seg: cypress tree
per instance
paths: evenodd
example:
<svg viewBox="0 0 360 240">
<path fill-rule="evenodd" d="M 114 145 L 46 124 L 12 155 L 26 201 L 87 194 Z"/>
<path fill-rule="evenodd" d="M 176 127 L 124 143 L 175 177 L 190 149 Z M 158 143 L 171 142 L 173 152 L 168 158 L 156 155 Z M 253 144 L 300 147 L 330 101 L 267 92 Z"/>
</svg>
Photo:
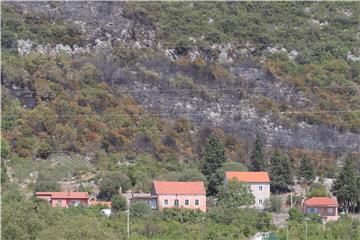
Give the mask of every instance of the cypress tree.
<svg viewBox="0 0 360 240">
<path fill-rule="evenodd" d="M 351 208 L 355 212 L 355 206 L 358 200 L 359 196 L 358 173 L 355 167 L 351 151 L 347 156 L 344 165 L 341 170 L 332 188 L 332 192 L 337 198 L 339 203 L 343 206 L 349 210 Z"/>
<path fill-rule="evenodd" d="M 310 160 L 307 156 L 304 155 L 301 159 L 300 166 L 298 174 L 299 179 L 300 177 L 300 182 L 308 183 L 312 182 L 315 178 L 314 168 Z"/>
<path fill-rule="evenodd" d="M 266 170 L 266 165 L 264 161 L 263 144 L 259 135 L 258 133 L 256 136 L 256 140 L 254 141 L 251 155 L 250 160 L 249 170 L 257 172 L 264 171 Z"/>
<path fill-rule="evenodd" d="M 270 166 L 270 174 L 271 184 L 270 182 L 271 187 L 271 191 L 274 193 L 280 193 L 287 192 L 289 189 L 289 185 L 292 185 L 292 176 L 290 166 L 287 157 L 280 153 L 281 152 L 277 149 L 276 149 L 271 159 Z"/>
<path fill-rule="evenodd" d="M 219 184 L 221 184 L 222 180 L 218 175 L 218 171 L 217 171 L 223 164 L 226 160 L 225 151 L 223 143 L 214 135 L 210 135 L 208 142 L 205 149 L 205 154 L 203 158 L 203 165 L 202 172 L 207 178 L 209 184 L 208 187 L 208 193 L 209 195 L 213 195 L 217 193 L 217 189 Z"/>
</svg>

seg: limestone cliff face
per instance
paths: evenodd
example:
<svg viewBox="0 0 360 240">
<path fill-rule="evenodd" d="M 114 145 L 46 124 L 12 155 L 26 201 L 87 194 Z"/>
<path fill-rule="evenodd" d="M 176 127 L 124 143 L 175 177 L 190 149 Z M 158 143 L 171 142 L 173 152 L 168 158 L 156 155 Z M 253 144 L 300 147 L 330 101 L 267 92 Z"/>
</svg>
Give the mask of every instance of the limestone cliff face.
<svg viewBox="0 0 360 240">
<path fill-rule="evenodd" d="M 245 60 L 235 64 L 232 60 L 240 55 L 245 58 L 254 53 L 256 49 L 243 47 L 242 51 L 233 51 L 232 44 L 222 45 L 215 45 L 208 48 L 189 48 L 184 51 L 162 47 L 157 38 L 157 28 L 150 23 L 138 21 L 136 16 L 129 16 L 124 10 L 124 2 L 69 2 L 57 2 L 53 6 L 44 2 L 12 3 L 18 6 L 17 11 L 31 11 L 42 12 L 50 19 L 61 19 L 67 22 L 75 24 L 80 28 L 86 41 L 86 46 L 68 46 L 69 54 L 75 54 L 84 51 L 90 51 L 100 45 L 111 48 L 114 41 L 125 41 L 132 44 L 136 47 L 149 47 L 164 54 L 164 59 L 155 60 L 138 63 L 131 71 L 121 71 L 120 65 L 114 75 L 114 88 L 121 88 L 126 90 L 151 113 L 158 114 L 165 118 L 186 117 L 198 125 L 220 128 L 233 135 L 251 141 L 257 131 L 264 135 L 268 146 L 277 146 L 287 149 L 293 147 L 339 154 L 348 149 L 355 151 L 360 151 L 360 134 L 346 131 L 340 131 L 322 124 L 311 124 L 301 120 L 296 120 L 286 121 L 290 116 L 271 113 L 258 108 L 257 101 L 265 98 L 279 104 L 285 104 L 289 107 L 311 111 L 315 97 L 306 96 L 298 89 L 281 81 L 270 73 L 251 61 Z M 209 71 L 200 70 L 193 64 L 182 66 L 171 62 L 185 55 L 192 61 L 199 55 L 209 62 L 213 61 L 222 63 L 227 75 L 223 77 L 216 77 Z M 21 50 L 27 47 L 29 51 L 38 49 L 32 42 L 30 49 L 27 44 L 19 46 Z M 191 79 L 185 85 L 178 79 L 179 77 Z M 60 46 L 47 46 L 47 51 Z M 153 73 L 153 77 L 146 77 L 149 73 Z"/>
</svg>

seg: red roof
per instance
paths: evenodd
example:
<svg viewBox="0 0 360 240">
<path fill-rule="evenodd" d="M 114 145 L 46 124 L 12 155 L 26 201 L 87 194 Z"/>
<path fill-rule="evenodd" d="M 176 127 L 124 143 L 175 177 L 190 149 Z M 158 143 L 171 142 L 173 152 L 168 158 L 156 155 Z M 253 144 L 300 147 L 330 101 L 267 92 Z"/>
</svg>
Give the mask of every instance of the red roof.
<svg viewBox="0 0 360 240">
<path fill-rule="evenodd" d="M 71 192 L 67 191 L 69 192 L 36 192 L 37 197 L 38 196 L 42 196 L 47 195 L 51 196 L 52 199 L 64 199 L 68 198 L 75 199 L 88 199 L 89 197 L 88 192 Z"/>
<path fill-rule="evenodd" d="M 167 195 L 167 194 L 171 195 L 175 194 L 182 195 L 205 195 L 206 193 L 205 188 L 203 182 L 179 182 L 159 181 L 154 181 L 153 184 L 155 192 L 158 195 Z"/>
<path fill-rule="evenodd" d="M 308 206 L 338 206 L 338 202 L 337 202 L 336 198 L 322 197 L 314 197 L 305 201 L 305 205 Z"/>
<path fill-rule="evenodd" d="M 106 206 L 110 208 L 111 208 L 112 204 L 112 202 L 108 201 L 100 201 L 92 200 L 91 202 L 90 200 L 90 205 L 92 206 L 99 205 Z"/>
<path fill-rule="evenodd" d="M 266 183 L 270 182 L 270 179 L 267 172 L 235 172 L 229 171 L 225 173 L 225 175 L 226 179 L 231 180 L 231 179 L 235 179 L 242 182 L 253 183 Z"/>
</svg>

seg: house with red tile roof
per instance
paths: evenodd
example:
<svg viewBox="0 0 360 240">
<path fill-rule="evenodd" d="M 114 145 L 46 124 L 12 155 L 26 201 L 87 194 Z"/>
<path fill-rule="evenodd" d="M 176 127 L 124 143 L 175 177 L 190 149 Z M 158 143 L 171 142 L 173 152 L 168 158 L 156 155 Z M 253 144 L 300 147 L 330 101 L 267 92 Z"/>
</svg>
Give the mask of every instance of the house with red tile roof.
<svg viewBox="0 0 360 240">
<path fill-rule="evenodd" d="M 336 198 L 324 197 L 314 197 L 304 201 L 303 206 L 303 212 L 309 214 L 319 214 L 324 222 L 335 220 L 335 222 L 338 218 L 338 206 L 339 206 Z"/>
<path fill-rule="evenodd" d="M 249 172 L 231 171 L 227 171 L 225 174 L 224 185 L 226 186 L 227 182 L 232 180 L 236 180 L 248 184 L 255 198 L 255 202 L 253 206 L 252 207 L 260 209 L 263 209 L 265 201 L 270 198 L 270 180 L 269 176 L 267 172 Z"/>
<path fill-rule="evenodd" d="M 90 200 L 90 198 L 88 192 L 74 192 L 69 191 L 65 192 L 36 192 L 35 195 L 37 198 L 45 200 L 49 202 L 52 207 L 60 207 L 67 208 L 73 206 L 75 207 L 80 205 L 89 206 L 101 205 L 106 207 L 111 208 L 111 202 L 102 201 Z"/>
<path fill-rule="evenodd" d="M 157 205 L 158 209 L 169 208 L 175 208 L 173 207 L 192 209 L 198 209 L 206 213 L 206 191 L 203 182 L 182 182 L 160 181 L 154 181 L 151 195 L 157 196 Z"/>
<path fill-rule="evenodd" d="M 65 192 L 36 192 L 35 194 L 37 198 L 42 199 L 48 201 L 51 205 L 53 207 L 62 207 L 66 208 L 72 206 L 77 206 L 81 204 L 87 206 L 89 206 L 89 194 L 86 192 L 72 192 L 69 191 Z"/>
</svg>

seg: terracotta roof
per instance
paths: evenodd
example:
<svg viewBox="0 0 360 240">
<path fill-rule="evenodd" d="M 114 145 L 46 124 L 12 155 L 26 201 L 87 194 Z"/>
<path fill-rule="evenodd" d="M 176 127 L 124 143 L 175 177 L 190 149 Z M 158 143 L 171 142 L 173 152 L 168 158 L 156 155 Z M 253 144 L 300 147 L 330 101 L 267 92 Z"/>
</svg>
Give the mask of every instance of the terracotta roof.
<svg viewBox="0 0 360 240">
<path fill-rule="evenodd" d="M 314 197 L 305 201 L 305 205 L 308 206 L 338 206 L 338 202 L 337 202 L 336 198 L 322 197 Z"/>
<path fill-rule="evenodd" d="M 99 205 L 106 206 L 110 208 L 111 208 L 112 204 L 112 202 L 108 201 L 100 201 L 92 200 L 91 202 L 90 200 L 90 205 L 92 206 Z"/>
<path fill-rule="evenodd" d="M 51 198 L 60 199 L 70 198 L 73 199 L 85 199 L 89 198 L 88 192 L 36 192 L 36 195 L 39 196 L 47 195 L 51 195 Z"/>
<path fill-rule="evenodd" d="M 229 171 L 225 173 L 225 176 L 228 180 L 235 179 L 242 182 L 253 183 L 265 183 L 270 182 L 270 179 L 267 172 L 235 172 Z"/>
<path fill-rule="evenodd" d="M 179 182 L 159 181 L 154 181 L 153 184 L 155 192 L 158 195 L 164 195 L 169 194 L 174 195 L 172 194 L 185 195 L 205 195 L 206 193 L 205 188 L 203 182 Z"/>
</svg>

